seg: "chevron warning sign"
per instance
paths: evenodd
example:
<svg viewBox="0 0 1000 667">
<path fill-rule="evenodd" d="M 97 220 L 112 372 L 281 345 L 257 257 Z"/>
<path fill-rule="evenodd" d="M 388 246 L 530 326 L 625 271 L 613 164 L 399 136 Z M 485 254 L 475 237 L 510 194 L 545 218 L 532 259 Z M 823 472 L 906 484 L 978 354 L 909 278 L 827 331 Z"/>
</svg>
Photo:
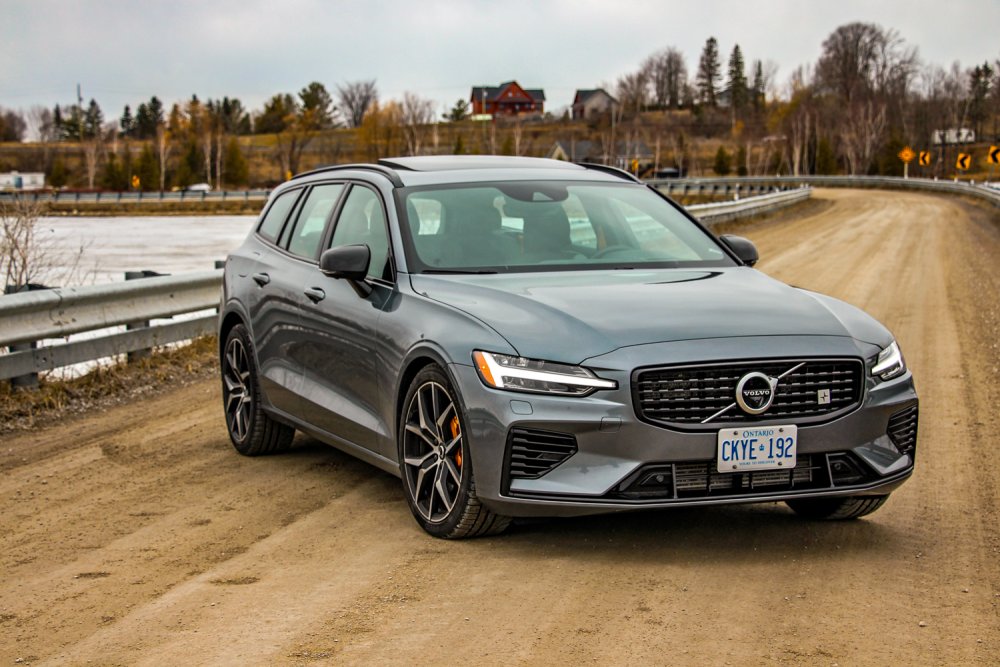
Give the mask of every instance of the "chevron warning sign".
<svg viewBox="0 0 1000 667">
<path fill-rule="evenodd" d="M 919 151 L 919 166 L 929 166 L 931 163 L 931 155 L 930 151 Z"/>
<path fill-rule="evenodd" d="M 988 154 L 988 162 L 992 164 L 1000 164 L 1000 146 L 990 146 Z"/>
<path fill-rule="evenodd" d="M 971 163 L 971 155 L 964 153 L 959 153 L 956 162 L 956 168 L 960 170 L 966 170 L 970 167 Z"/>
</svg>

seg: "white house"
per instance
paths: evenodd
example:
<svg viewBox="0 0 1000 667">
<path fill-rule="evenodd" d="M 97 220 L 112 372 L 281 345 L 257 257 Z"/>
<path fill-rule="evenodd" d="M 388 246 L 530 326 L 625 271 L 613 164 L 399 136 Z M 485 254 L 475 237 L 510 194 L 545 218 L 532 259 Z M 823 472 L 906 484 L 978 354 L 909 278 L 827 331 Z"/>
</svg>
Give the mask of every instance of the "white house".
<svg viewBox="0 0 1000 667">
<path fill-rule="evenodd" d="M 16 171 L 7 173 L 0 173 L 0 190 L 8 191 L 12 190 L 16 191 L 41 189 L 45 187 L 45 173 L 35 172 L 21 173 Z"/>
</svg>

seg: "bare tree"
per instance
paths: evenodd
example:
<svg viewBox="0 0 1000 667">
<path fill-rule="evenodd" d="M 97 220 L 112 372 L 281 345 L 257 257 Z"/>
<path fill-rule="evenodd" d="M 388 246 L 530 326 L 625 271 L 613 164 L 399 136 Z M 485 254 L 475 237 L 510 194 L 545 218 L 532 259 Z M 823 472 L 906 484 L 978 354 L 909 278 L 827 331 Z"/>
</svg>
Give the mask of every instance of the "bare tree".
<svg viewBox="0 0 1000 667">
<path fill-rule="evenodd" d="M 370 107 L 378 98 L 375 79 L 363 81 L 347 82 L 343 86 L 337 85 L 339 101 L 348 123 L 353 128 L 360 127 L 365 114 Z"/>
<path fill-rule="evenodd" d="M 652 91 L 652 95 L 655 105 L 661 108 L 677 108 L 682 101 L 684 87 L 687 83 L 687 70 L 683 55 L 677 48 L 670 47 L 647 57 L 642 66 L 642 70 L 645 74 Z"/>
<path fill-rule="evenodd" d="M 619 77 L 616 88 L 616 94 L 622 107 L 637 114 L 641 112 L 647 105 L 648 97 L 648 80 L 646 71 L 640 70 L 639 71 Z"/>
<path fill-rule="evenodd" d="M 82 246 L 73 251 L 64 251 L 57 246 L 55 237 L 47 230 L 39 226 L 41 209 L 37 203 L 20 197 L 0 202 L 0 278 L 5 286 L 18 289 L 33 283 L 68 284 L 79 284 L 93 278 L 93 275 L 81 270 L 83 257 L 86 247 Z"/>
<path fill-rule="evenodd" d="M 408 91 L 404 93 L 401 105 L 401 116 L 409 155 L 419 155 L 422 147 L 425 126 L 432 122 L 434 118 L 434 105 L 431 100 L 425 99 L 414 93 Z"/>
<path fill-rule="evenodd" d="M 165 123 L 161 120 L 156 126 L 155 133 L 155 141 L 159 166 L 159 188 L 161 192 L 165 190 L 165 186 L 167 169 L 167 162 L 172 150 L 172 137 Z"/>
</svg>

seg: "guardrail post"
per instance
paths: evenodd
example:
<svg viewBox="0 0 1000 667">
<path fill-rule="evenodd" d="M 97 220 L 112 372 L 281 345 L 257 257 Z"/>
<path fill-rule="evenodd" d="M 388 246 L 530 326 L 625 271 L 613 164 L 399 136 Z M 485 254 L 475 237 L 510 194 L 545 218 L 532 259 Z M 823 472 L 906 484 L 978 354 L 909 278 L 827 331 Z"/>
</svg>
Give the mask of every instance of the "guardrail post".
<svg viewBox="0 0 1000 667">
<path fill-rule="evenodd" d="M 39 377 L 37 373 L 30 373 L 25 375 L 10 378 L 10 384 L 13 390 L 18 390 L 37 389 L 39 382 Z M 30 283 L 22 286 L 5 285 L 4 294 L 11 294 L 21 292 L 49 289 L 49 287 L 38 284 Z M 10 353 L 37 349 L 37 342 L 14 344 L 9 346 Z"/>
<path fill-rule="evenodd" d="M 125 272 L 125 280 L 127 281 L 158 276 L 169 275 L 147 270 L 141 271 L 129 271 Z M 151 350 L 147 348 L 133 351 L 127 353 L 127 361 L 131 363 L 151 357 Z M 150 321 L 146 320 L 127 324 L 125 330 L 133 330 L 143 328 L 148 328 L 150 325 Z"/>
</svg>

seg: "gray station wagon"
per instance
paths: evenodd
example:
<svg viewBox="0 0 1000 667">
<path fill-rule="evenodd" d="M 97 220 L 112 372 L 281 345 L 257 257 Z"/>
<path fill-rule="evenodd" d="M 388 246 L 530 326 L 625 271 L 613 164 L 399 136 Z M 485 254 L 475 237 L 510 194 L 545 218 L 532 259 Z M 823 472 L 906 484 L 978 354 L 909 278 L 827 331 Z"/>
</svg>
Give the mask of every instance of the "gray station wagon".
<svg viewBox="0 0 1000 667">
<path fill-rule="evenodd" d="M 225 417 L 232 443 L 242 455 L 260 455 L 287 450 L 297 429 L 400 477 L 416 521 L 431 535 L 452 538 L 499 533 L 516 517 L 577 515 L 687 505 L 784 501 L 798 514 L 817 519 L 850 519 L 871 513 L 913 472 L 919 404 L 910 372 L 890 331 L 857 308 L 823 295 L 785 285 L 753 269 L 758 254 L 751 241 L 735 236 L 716 237 L 670 199 L 617 169 L 530 158 L 478 157 L 415 157 L 325 168 L 297 176 L 274 191 L 249 237 L 227 260 L 219 332 Z"/>
</svg>

